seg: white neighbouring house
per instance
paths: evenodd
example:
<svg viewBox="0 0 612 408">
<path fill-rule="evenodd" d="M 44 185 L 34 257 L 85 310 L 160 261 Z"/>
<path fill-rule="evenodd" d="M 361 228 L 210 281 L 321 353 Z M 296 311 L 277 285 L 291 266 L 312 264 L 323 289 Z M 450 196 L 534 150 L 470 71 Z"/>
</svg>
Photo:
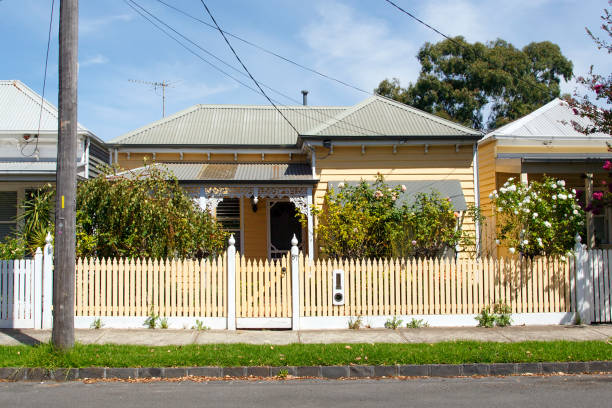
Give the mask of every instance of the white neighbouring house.
<svg viewBox="0 0 612 408">
<path fill-rule="evenodd" d="M 48 183 L 56 183 L 56 164 L 58 133 L 58 109 L 19 80 L 0 80 L 0 241 L 17 225 L 15 219 L 18 212 L 18 203 L 25 198 L 29 191 Z M 109 162 L 109 153 L 105 143 L 79 123 L 78 130 L 77 171 L 79 178 L 86 179 L 96 175 L 98 166 Z"/>
</svg>

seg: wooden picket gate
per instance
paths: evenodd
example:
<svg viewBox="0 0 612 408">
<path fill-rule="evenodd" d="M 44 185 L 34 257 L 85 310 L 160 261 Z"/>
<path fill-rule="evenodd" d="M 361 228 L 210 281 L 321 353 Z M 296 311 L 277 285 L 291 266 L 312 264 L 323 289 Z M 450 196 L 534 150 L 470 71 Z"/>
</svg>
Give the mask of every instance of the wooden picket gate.
<svg viewBox="0 0 612 408">
<path fill-rule="evenodd" d="M 0 261 L 0 328 L 34 328 L 35 320 L 35 295 L 34 280 L 36 271 L 35 266 L 35 261 L 30 259 L 26 260 L 6 260 Z"/>
<path fill-rule="evenodd" d="M 592 292 L 592 302 L 593 306 L 592 311 L 591 322 L 596 323 L 612 323 L 612 249 L 588 251 L 589 264 L 587 272 L 590 275 Z"/>
<path fill-rule="evenodd" d="M 243 256 L 236 255 L 236 328 L 291 328 L 292 306 L 292 285 L 289 260 L 288 254 L 277 260 L 261 260 L 247 259 Z"/>
</svg>

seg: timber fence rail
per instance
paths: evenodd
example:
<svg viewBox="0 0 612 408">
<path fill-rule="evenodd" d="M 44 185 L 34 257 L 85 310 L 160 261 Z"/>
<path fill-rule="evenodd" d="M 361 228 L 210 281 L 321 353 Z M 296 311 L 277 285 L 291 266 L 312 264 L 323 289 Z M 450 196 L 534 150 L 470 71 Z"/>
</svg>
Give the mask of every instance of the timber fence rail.
<svg viewBox="0 0 612 408">
<path fill-rule="evenodd" d="M 75 286 L 75 316 L 148 316 L 152 310 L 157 316 L 176 317 L 224 317 L 226 312 L 227 275 L 226 270 L 226 255 L 221 255 L 212 259 L 192 260 L 167 259 L 163 260 L 116 258 L 109 259 L 85 258 L 77 258 Z"/>
<path fill-rule="evenodd" d="M 354 316 L 472 314 L 478 313 L 485 307 L 498 303 L 509 304 L 513 313 L 554 313 L 575 311 L 572 285 L 575 269 L 573 260 L 537 258 L 532 261 L 518 258 L 492 258 L 452 260 L 446 259 L 401 259 L 323 260 L 311 261 L 300 252 L 299 259 L 301 303 L 300 316 Z M 334 270 L 343 274 L 344 305 L 333 305 L 334 280 Z"/>
</svg>

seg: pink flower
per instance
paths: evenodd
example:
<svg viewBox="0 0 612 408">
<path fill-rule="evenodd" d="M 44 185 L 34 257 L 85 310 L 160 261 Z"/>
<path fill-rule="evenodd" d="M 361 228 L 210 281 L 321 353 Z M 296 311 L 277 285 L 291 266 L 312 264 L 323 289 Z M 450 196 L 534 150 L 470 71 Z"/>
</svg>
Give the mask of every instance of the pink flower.
<svg viewBox="0 0 612 408">
<path fill-rule="evenodd" d="M 603 197 L 603 192 L 594 192 L 593 195 L 593 199 L 596 200 L 601 200 Z"/>
<path fill-rule="evenodd" d="M 459 216 L 459 212 L 454 212 L 455 219 L 456 218 L 460 217 Z"/>
<path fill-rule="evenodd" d="M 612 162 L 610 160 L 606 160 L 603 166 L 602 165 L 603 169 L 607 170 L 611 170 L 612 168 Z"/>
<path fill-rule="evenodd" d="M 414 240 L 411 242 L 413 246 L 417 244 L 417 242 L 418 241 Z"/>
<path fill-rule="evenodd" d="M 374 195 L 377 199 L 382 197 L 383 195 L 383 193 L 379 190 L 377 190 Z"/>
<path fill-rule="evenodd" d="M 402 184 L 401 187 L 401 191 L 404 192 L 405 192 L 407 188 L 406 187 L 406 186 Z"/>
<path fill-rule="evenodd" d="M 603 87 L 603 85 L 601 84 L 597 84 L 593 86 L 593 90 L 598 94 L 600 93 Z"/>
<path fill-rule="evenodd" d="M 579 113 L 578 109 L 574 108 L 572 109 L 574 114 L 576 115 L 580 114 Z"/>
</svg>

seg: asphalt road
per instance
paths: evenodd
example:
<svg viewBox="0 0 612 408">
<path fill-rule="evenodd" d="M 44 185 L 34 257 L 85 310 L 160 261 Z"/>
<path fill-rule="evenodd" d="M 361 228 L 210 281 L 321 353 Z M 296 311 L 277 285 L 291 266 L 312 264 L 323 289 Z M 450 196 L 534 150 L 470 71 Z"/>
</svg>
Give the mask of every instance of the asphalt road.
<svg viewBox="0 0 612 408">
<path fill-rule="evenodd" d="M 438 378 L 402 380 L 356 380 L 334 381 L 312 380 L 264 381 L 219 381 L 199 383 L 187 381 L 183 382 L 124 383 L 120 382 L 85 384 L 79 382 L 57 383 L 0 383 L 0 407 L 60 407 L 64 408 L 115 407 L 170 407 L 174 408 L 193 407 L 350 407 L 433 407 L 437 408 L 486 407 L 554 407 L 606 407 L 612 400 L 612 375 L 602 376 L 573 376 L 482 378 L 476 379 L 459 378 L 443 379 Z"/>
</svg>

